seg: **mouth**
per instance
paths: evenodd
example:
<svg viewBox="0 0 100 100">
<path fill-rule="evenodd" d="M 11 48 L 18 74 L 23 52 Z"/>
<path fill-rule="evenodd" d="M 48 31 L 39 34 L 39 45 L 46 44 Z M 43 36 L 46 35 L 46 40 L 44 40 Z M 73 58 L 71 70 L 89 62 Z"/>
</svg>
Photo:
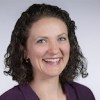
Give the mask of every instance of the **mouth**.
<svg viewBox="0 0 100 100">
<path fill-rule="evenodd" d="M 61 58 L 50 58 L 48 59 L 43 59 L 43 61 L 47 64 L 52 65 L 56 65 L 60 64 L 61 60 Z"/>
</svg>

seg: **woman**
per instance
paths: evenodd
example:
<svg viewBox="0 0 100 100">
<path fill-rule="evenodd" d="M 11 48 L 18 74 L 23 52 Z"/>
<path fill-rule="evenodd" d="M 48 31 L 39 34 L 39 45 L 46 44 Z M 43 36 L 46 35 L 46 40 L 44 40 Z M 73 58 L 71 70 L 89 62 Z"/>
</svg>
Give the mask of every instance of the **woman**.
<svg viewBox="0 0 100 100">
<path fill-rule="evenodd" d="M 7 53 L 5 55 L 5 67 L 9 67 L 9 71 L 5 71 L 5 73 L 11 75 L 13 79 L 19 83 L 19 85 L 15 87 L 3 94 L 0 98 L 0 100 L 95 100 L 93 95 L 91 91 L 86 87 L 77 83 L 73 82 L 73 80 L 81 74 L 83 78 L 84 77 L 87 77 L 87 66 L 85 58 L 82 53 L 77 41 L 77 39 L 75 35 L 75 29 L 76 27 L 74 21 L 73 22 L 66 11 L 62 10 L 56 6 L 54 6 L 43 4 L 33 4 L 32 6 L 28 8 L 25 12 L 23 12 L 21 16 L 18 20 L 12 33 L 11 40 L 11 41 L 7 49 Z"/>
</svg>

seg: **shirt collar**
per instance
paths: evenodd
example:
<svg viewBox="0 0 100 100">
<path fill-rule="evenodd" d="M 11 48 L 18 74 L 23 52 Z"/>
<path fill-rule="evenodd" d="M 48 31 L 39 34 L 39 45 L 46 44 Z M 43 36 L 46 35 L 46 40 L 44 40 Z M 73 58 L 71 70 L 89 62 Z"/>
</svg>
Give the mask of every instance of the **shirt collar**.
<svg viewBox="0 0 100 100">
<path fill-rule="evenodd" d="M 30 84 L 27 84 L 23 85 L 19 85 L 19 87 L 22 92 L 25 99 L 26 100 L 41 100 L 39 98 L 29 85 Z"/>
<path fill-rule="evenodd" d="M 77 97 L 74 87 L 71 86 L 73 85 L 65 83 L 64 85 L 64 89 L 67 96 L 67 100 L 78 100 Z"/>
</svg>

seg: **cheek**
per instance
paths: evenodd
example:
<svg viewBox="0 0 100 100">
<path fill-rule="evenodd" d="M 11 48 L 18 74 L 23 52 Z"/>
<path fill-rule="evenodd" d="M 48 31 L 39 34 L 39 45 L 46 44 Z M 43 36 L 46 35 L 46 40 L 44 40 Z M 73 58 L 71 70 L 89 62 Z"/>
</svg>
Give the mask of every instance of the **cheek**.
<svg viewBox="0 0 100 100">
<path fill-rule="evenodd" d="M 61 49 L 64 55 L 69 55 L 70 51 L 70 45 L 68 44 L 61 46 Z"/>
<path fill-rule="evenodd" d="M 30 49 L 28 56 L 29 54 L 29 58 L 39 58 L 43 57 L 46 52 L 47 51 L 45 47 L 40 47 L 42 48 L 35 46 L 37 47 L 33 47 L 33 49 L 31 46 L 31 51 Z"/>
<path fill-rule="evenodd" d="M 43 46 L 42 48 L 36 47 L 33 48 L 32 46 L 30 50 L 28 53 L 28 58 L 29 58 L 32 65 L 33 66 L 35 67 L 33 68 L 40 68 L 41 70 L 40 65 L 41 67 L 41 62 L 46 52 L 46 50 Z"/>
</svg>

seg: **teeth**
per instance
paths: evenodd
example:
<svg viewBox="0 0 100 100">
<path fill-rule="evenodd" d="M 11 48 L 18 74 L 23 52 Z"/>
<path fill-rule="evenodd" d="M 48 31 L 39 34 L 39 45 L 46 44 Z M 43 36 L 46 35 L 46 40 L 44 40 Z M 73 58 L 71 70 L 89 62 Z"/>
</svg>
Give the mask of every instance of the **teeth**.
<svg viewBox="0 0 100 100">
<path fill-rule="evenodd" d="M 59 58 L 57 59 L 44 59 L 44 61 L 51 62 L 57 62 L 61 59 Z"/>
</svg>

